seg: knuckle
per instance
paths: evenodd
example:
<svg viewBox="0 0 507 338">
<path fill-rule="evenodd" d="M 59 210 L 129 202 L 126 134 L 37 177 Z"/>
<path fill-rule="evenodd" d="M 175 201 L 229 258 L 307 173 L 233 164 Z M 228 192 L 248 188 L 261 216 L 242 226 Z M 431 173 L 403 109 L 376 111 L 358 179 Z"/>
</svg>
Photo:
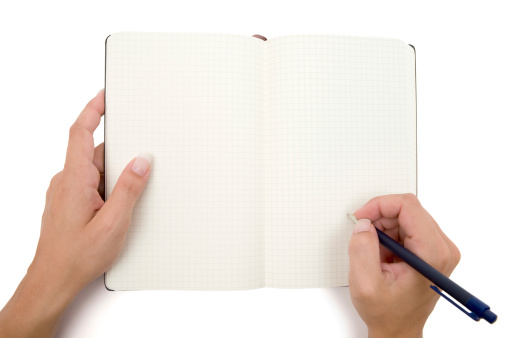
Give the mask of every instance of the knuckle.
<svg viewBox="0 0 507 338">
<path fill-rule="evenodd" d="M 417 197 L 412 193 L 406 193 L 408 194 L 403 194 L 403 198 L 405 202 L 411 204 L 416 205 L 420 205 L 420 203 Z"/>
<path fill-rule="evenodd" d="M 89 164 L 89 165 L 84 166 L 81 168 L 79 168 L 79 172 L 82 176 L 82 182 L 87 186 L 94 187 L 98 187 L 100 180 L 100 174 L 95 166 Z"/>
<path fill-rule="evenodd" d="M 452 243 L 452 251 L 454 262 L 453 260 L 454 266 L 454 267 L 457 266 L 461 259 L 461 253 L 460 251 L 454 243 Z"/>
<path fill-rule="evenodd" d="M 72 137 L 79 135 L 85 132 L 86 132 L 85 128 L 84 128 L 79 124 L 76 122 L 72 124 L 69 130 L 69 136 Z"/>
<path fill-rule="evenodd" d="M 94 198 L 92 204 L 92 210 L 93 210 L 97 211 L 101 209 L 105 203 L 103 199 L 102 201 L 102 198 Z"/>
<path fill-rule="evenodd" d="M 60 172 L 56 174 L 52 177 L 49 187 L 50 189 L 55 187 L 59 181 L 61 177 L 61 172 Z"/>
<path fill-rule="evenodd" d="M 70 136 L 74 135 L 80 130 L 78 130 L 80 126 L 75 123 L 73 123 L 69 129 L 69 134 Z"/>
<path fill-rule="evenodd" d="M 57 188 L 58 184 L 60 181 L 62 173 L 60 172 L 55 175 L 54 175 L 50 181 L 50 183 L 46 193 L 46 198 L 50 198 L 49 197 Z"/>
<path fill-rule="evenodd" d="M 97 190 L 93 188 L 89 187 L 82 191 L 83 196 L 85 197 L 85 201 L 87 201 L 89 208 L 93 211 L 98 210 L 103 206 L 104 202 L 100 197 Z"/>
<path fill-rule="evenodd" d="M 461 257 L 460 253 L 456 246 L 451 242 L 449 246 L 447 243 L 438 247 L 437 252 L 438 254 L 436 268 L 440 271 L 444 272 L 448 277 L 457 265 Z"/>
<path fill-rule="evenodd" d="M 437 253 L 434 258 L 435 262 L 434 264 L 438 265 L 438 269 L 442 270 L 447 268 L 450 264 L 452 259 L 451 252 L 448 246 L 446 245 L 439 245 L 436 249 L 436 253 Z"/>
</svg>

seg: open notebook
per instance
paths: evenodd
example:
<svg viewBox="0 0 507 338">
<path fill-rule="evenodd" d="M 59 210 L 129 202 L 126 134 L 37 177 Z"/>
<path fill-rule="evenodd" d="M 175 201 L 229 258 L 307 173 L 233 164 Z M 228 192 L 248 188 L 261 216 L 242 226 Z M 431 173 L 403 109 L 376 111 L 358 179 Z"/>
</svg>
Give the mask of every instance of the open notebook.
<svg viewBox="0 0 507 338">
<path fill-rule="evenodd" d="M 106 198 L 126 164 L 140 152 L 153 155 L 151 177 L 134 210 L 124 251 L 105 276 L 106 288 L 116 290 L 161 289 L 224 290 L 270 287 L 290 288 L 347 286 L 348 265 L 347 246 L 354 225 L 345 216 L 376 195 L 416 192 L 416 122 L 415 55 L 412 47 L 398 40 L 392 39 L 314 35 L 296 35 L 264 40 L 252 37 L 218 34 L 176 33 L 117 33 L 106 40 L 106 87 L 105 140 Z"/>
</svg>

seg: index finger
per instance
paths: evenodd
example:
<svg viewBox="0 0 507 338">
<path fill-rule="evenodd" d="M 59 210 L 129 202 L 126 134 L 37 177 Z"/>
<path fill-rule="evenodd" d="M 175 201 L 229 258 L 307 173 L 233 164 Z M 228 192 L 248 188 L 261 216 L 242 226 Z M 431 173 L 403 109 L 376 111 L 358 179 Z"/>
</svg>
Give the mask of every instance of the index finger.
<svg viewBox="0 0 507 338">
<path fill-rule="evenodd" d="M 100 123 L 101 118 L 104 114 L 104 90 L 101 90 L 85 107 L 71 127 L 69 133 L 69 140 L 65 165 L 68 166 L 75 167 L 93 163 L 94 153 L 94 148 L 93 133 Z"/>
<path fill-rule="evenodd" d="M 376 197 L 372 199 L 354 213 L 357 219 L 365 218 L 374 222 L 381 219 L 393 219 L 398 221 L 388 222 L 381 222 L 385 229 L 391 229 L 400 226 L 408 237 L 412 237 L 418 235 L 428 238 L 424 235 L 430 235 L 433 230 L 426 224 L 435 224 L 434 220 L 422 206 L 416 196 L 412 194 L 399 194 L 397 195 L 388 195 Z"/>
</svg>

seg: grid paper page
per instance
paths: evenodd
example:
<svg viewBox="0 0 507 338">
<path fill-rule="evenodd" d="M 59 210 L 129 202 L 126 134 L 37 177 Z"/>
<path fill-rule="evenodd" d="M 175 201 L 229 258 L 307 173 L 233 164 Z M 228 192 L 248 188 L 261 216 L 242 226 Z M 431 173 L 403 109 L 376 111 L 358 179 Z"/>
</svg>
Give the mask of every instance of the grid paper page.
<svg viewBox="0 0 507 338">
<path fill-rule="evenodd" d="M 415 57 L 413 49 L 399 40 L 330 36 L 289 36 L 266 41 L 266 67 L 267 79 L 264 138 L 265 158 L 266 286 L 277 287 L 327 287 L 348 285 L 348 243 L 354 225 L 345 216 L 375 196 L 393 193 L 416 193 L 416 138 Z"/>
<path fill-rule="evenodd" d="M 139 153 L 150 153 L 153 157 L 151 175 L 145 190 L 134 209 L 125 247 L 119 258 L 106 274 L 106 287 L 117 290 L 156 289 L 244 289 L 264 286 L 264 259 L 263 227 L 259 226 L 262 215 L 261 152 L 262 84 L 263 41 L 249 37 L 213 34 L 131 33 L 119 33 L 108 37 L 106 56 L 106 120 L 105 124 L 106 196 L 110 195 L 119 175 L 128 162 Z"/>
</svg>

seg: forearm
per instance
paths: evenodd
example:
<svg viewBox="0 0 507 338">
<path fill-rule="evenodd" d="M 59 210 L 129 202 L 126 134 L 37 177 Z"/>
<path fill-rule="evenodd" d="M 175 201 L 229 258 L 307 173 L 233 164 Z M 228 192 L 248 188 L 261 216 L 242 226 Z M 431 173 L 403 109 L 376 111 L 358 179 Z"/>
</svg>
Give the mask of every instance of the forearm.
<svg viewBox="0 0 507 338">
<path fill-rule="evenodd" d="M 0 312 L 0 337 L 51 337 L 54 332 L 61 317 L 65 309 L 70 303 L 77 292 L 73 291 L 71 287 L 63 289 L 60 287 L 61 283 L 57 280 L 52 280 L 52 274 L 39 267 L 32 264 L 27 273 L 10 300 Z"/>
</svg>

